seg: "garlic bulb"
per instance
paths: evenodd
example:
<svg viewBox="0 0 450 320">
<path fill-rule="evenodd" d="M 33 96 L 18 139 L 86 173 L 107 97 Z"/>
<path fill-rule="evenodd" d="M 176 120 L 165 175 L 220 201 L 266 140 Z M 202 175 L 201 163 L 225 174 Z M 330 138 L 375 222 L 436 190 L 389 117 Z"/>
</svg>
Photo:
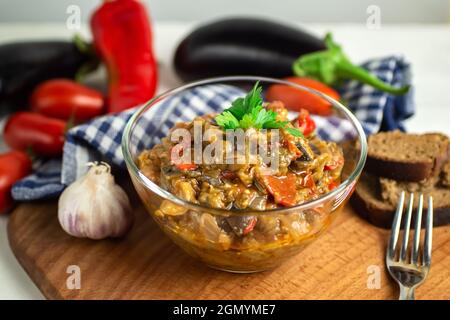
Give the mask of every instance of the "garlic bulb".
<svg viewBox="0 0 450 320">
<path fill-rule="evenodd" d="M 109 237 L 119 237 L 125 234 L 131 227 L 133 223 L 133 216 L 129 199 L 123 189 L 115 183 L 114 178 L 110 172 L 111 170 L 110 166 L 104 162 L 98 163 L 88 163 L 91 166 L 86 175 L 78 179 L 66 188 L 59 198 L 58 209 L 58 219 L 63 229 L 69 234 L 73 236 L 82 238 L 101 239 Z"/>
</svg>

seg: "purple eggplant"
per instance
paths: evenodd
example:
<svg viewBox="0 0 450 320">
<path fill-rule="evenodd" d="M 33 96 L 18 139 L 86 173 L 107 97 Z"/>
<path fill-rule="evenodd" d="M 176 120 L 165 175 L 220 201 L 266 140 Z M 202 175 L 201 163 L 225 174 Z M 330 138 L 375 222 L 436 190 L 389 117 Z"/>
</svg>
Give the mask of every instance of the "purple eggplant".
<svg viewBox="0 0 450 320">
<path fill-rule="evenodd" d="M 300 55 L 325 49 L 324 41 L 300 29 L 271 21 L 252 18 L 231 18 L 203 25 L 193 31 L 180 43 L 175 53 L 174 62 L 176 72 L 183 80 L 188 81 L 218 76 L 235 75 L 249 75 L 273 77 L 279 78 L 292 75 L 292 66 L 294 62 Z"/>
</svg>

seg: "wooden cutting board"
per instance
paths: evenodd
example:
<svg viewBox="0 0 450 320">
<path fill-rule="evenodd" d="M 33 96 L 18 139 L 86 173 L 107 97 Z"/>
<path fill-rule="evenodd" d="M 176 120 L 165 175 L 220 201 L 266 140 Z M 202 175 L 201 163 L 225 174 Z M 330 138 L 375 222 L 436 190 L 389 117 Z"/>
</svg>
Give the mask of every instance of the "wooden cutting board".
<svg viewBox="0 0 450 320">
<path fill-rule="evenodd" d="M 302 252 L 275 270 L 253 274 L 232 274 L 213 270 L 198 262 L 176 247 L 158 228 L 141 206 L 136 210 L 137 220 L 132 230 L 124 239 L 97 241 L 73 238 L 64 233 L 58 224 L 56 203 L 46 203 L 21 205 L 15 210 L 10 218 L 8 229 L 10 245 L 20 263 L 45 296 L 50 299 L 398 299 L 398 286 L 390 279 L 385 268 L 384 255 L 388 232 L 370 225 L 356 215 L 347 207 L 340 213 L 329 230 Z M 428 279 L 416 292 L 416 299 L 450 299 L 450 226 L 434 228 L 432 267 Z M 72 275 L 67 273 L 74 264 L 80 269 L 80 289 L 67 289 L 67 279 Z M 380 288 L 368 288 L 368 278 L 376 274 L 378 269 L 380 277 Z"/>
</svg>

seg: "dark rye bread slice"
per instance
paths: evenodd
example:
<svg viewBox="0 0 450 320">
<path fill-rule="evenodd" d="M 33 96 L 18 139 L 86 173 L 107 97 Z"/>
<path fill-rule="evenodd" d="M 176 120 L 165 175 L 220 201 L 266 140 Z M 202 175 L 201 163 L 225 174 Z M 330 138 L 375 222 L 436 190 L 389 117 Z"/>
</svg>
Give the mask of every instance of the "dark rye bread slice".
<svg viewBox="0 0 450 320">
<path fill-rule="evenodd" d="M 411 189 L 415 191 L 415 206 L 417 206 L 417 199 L 418 192 L 424 192 L 424 196 L 432 195 L 434 204 L 434 226 L 450 224 L 450 188 L 441 186 L 439 181 L 435 186 L 431 186 L 424 182 L 423 189 L 417 184 L 384 179 L 383 180 L 367 173 L 363 173 L 358 183 L 355 191 L 350 201 L 358 214 L 374 225 L 385 228 L 390 228 L 395 211 L 400 191 L 408 189 L 407 183 Z M 388 194 L 390 198 L 386 199 L 381 198 L 383 193 Z M 427 207 L 427 201 L 425 196 L 424 206 Z"/>
<path fill-rule="evenodd" d="M 429 179 L 418 182 L 399 181 L 386 178 L 379 178 L 380 187 L 381 195 L 381 199 L 382 199 L 388 202 L 393 206 L 396 206 L 399 200 L 401 191 L 405 191 L 407 193 L 411 193 L 418 194 L 423 193 L 424 195 L 431 194 L 436 187 L 439 182 L 439 177 L 436 176 Z M 417 197 L 416 199 L 415 199 L 417 204 Z"/>
<path fill-rule="evenodd" d="M 384 177 L 396 180 L 411 181 L 418 182 L 429 178 L 438 174 L 450 155 L 450 141 L 447 136 L 439 133 L 415 134 L 408 134 L 398 131 L 392 131 L 390 132 L 383 132 L 370 136 L 368 140 L 369 149 L 365 169 L 368 172 L 380 177 Z"/>
<path fill-rule="evenodd" d="M 450 187 L 450 161 L 447 161 L 447 162 L 444 166 L 441 173 L 441 181 L 442 185 L 446 187 Z"/>
<path fill-rule="evenodd" d="M 358 182 L 355 190 L 350 200 L 351 204 L 359 215 L 371 223 L 377 226 L 386 228 L 389 227 L 389 221 L 392 221 L 392 206 L 387 202 L 382 200 L 380 196 L 381 192 L 379 179 L 376 177 L 363 172 Z"/>
</svg>

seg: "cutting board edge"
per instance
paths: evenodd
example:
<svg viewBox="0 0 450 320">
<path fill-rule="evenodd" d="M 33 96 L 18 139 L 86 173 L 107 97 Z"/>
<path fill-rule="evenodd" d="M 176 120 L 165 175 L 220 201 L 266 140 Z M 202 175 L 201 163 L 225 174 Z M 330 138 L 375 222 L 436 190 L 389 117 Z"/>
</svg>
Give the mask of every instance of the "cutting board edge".
<svg viewBox="0 0 450 320">
<path fill-rule="evenodd" d="M 314 250 L 300 260 L 302 269 L 296 268 L 286 269 L 286 274 L 296 276 L 288 270 L 300 271 L 307 275 L 313 275 L 310 281 L 303 276 L 303 282 L 294 281 L 290 278 L 275 276 L 259 277 L 255 275 L 256 281 L 251 278 L 246 279 L 248 285 L 241 285 L 240 280 L 231 279 L 228 273 L 218 274 L 207 273 L 200 284 L 203 290 L 195 293 L 203 299 L 216 299 L 222 296 L 224 300 L 244 298 L 239 293 L 246 293 L 249 287 L 257 285 L 246 298 L 257 299 L 268 294 L 275 293 L 282 299 L 289 298 L 310 300 L 339 299 L 394 299 L 393 288 L 387 281 L 391 282 L 386 271 L 382 275 L 382 291 L 370 292 L 354 286 L 355 277 L 347 277 L 330 282 L 330 271 L 314 267 L 318 263 L 310 264 L 311 259 L 324 259 L 329 262 L 329 270 L 348 271 L 357 269 L 360 277 L 365 281 L 367 274 L 359 266 L 355 267 L 355 263 L 363 261 L 377 265 L 376 260 L 381 265 L 384 261 L 384 254 L 377 254 L 385 249 L 385 245 L 379 245 L 379 237 L 387 238 L 387 230 L 380 234 L 381 229 L 372 226 L 373 232 L 368 233 L 366 224 L 362 225 L 362 218 L 349 211 L 345 211 L 339 214 L 344 220 L 334 221 L 334 227 L 321 238 L 329 241 L 316 248 L 322 256 L 317 256 Z M 53 250 L 65 251 L 65 241 L 70 240 L 70 245 L 78 245 L 62 231 L 55 214 L 57 208 L 55 203 L 21 205 L 12 212 L 7 227 L 8 240 L 12 251 L 22 267 L 46 298 L 58 300 L 135 299 L 143 300 L 150 299 L 183 299 L 178 292 L 171 293 L 166 291 L 166 284 L 173 280 L 167 277 L 175 277 L 185 289 L 199 273 L 194 265 L 183 273 L 183 280 L 178 276 L 183 264 L 177 255 L 171 254 L 159 261 L 157 265 L 162 267 L 149 270 L 145 265 L 149 259 L 142 260 L 136 270 L 141 270 L 124 282 L 132 284 L 123 286 L 118 292 L 70 292 L 65 289 L 66 276 L 59 260 L 64 255 L 53 254 Z M 449 277 L 442 276 L 448 264 L 443 263 L 433 263 L 435 269 L 440 271 L 441 277 L 431 277 L 420 291 L 420 297 L 429 297 L 426 299 L 442 299 L 441 295 L 435 293 L 432 284 L 447 282 Z M 151 226 L 143 222 L 141 232 L 133 228 L 138 235 L 126 245 L 133 248 L 142 241 L 151 241 L 142 239 Z M 153 280 L 153 286 L 159 296 L 149 297 L 146 288 L 142 289 L 138 283 L 145 283 Z M 444 232 L 439 232 L 439 227 L 433 240 L 450 241 L 449 229 Z M 48 256 L 49 251 L 42 248 L 50 244 L 48 236 L 49 231 L 59 245 L 52 247 L 52 255 Z M 130 259 L 140 261 L 139 249 L 130 254 Z M 87 264 L 82 267 L 90 272 L 96 272 L 97 268 L 91 266 L 88 259 Z M 98 288 L 98 282 L 89 287 L 89 279 L 86 277 L 86 288 Z M 308 295 L 306 289 L 313 287 L 317 295 Z M 333 244 L 334 251 L 326 250 L 327 244 Z M 362 235 L 366 241 L 356 242 Z M 143 210 L 139 216 L 148 218 Z M 298 285 L 305 288 L 297 292 Z M 348 244 L 345 246 L 335 246 L 340 243 Z M 162 264 L 161 261 L 176 262 Z M 118 251 L 113 257 L 121 256 Z M 443 238 L 435 237 L 440 233 Z M 353 263 L 353 267 L 344 268 Z M 379 250 L 374 250 L 374 243 Z M 113 258 L 108 263 L 115 263 Z M 149 256 L 153 257 L 157 250 Z M 90 280 L 98 278 L 90 276 Z M 449 284 L 441 288 L 448 288 Z M 231 292 L 236 289 L 238 293 Z M 108 257 L 111 251 L 107 251 Z M 347 248 L 351 250 L 342 251 Z M 156 230 L 156 225 L 152 225 Z M 344 273 L 350 275 L 354 273 Z"/>
<path fill-rule="evenodd" d="M 20 210 L 20 206 L 12 211 L 9 218 L 7 225 L 7 236 L 10 248 L 19 263 L 25 271 L 28 276 L 36 286 L 46 299 L 59 300 L 64 300 L 64 298 L 59 294 L 57 289 L 48 281 L 45 276 L 45 272 L 35 265 L 30 257 L 26 255 L 22 255 L 18 249 L 19 240 L 15 234 L 11 231 L 13 223 L 15 223 L 16 211 Z"/>
</svg>

